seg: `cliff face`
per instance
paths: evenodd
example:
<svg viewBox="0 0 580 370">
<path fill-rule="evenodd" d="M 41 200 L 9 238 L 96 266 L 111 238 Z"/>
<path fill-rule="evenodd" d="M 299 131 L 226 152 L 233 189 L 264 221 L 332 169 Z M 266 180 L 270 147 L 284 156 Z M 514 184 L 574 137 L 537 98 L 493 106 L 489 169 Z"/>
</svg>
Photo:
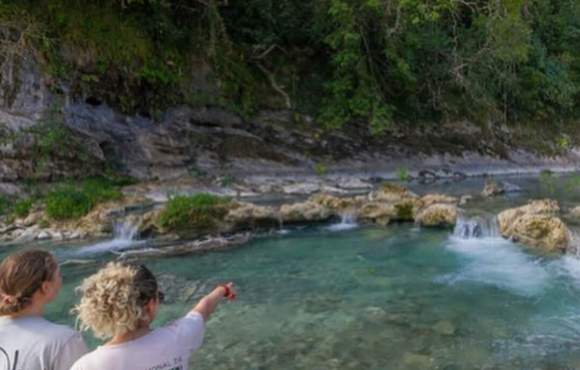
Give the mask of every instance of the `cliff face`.
<svg viewBox="0 0 580 370">
<path fill-rule="evenodd" d="M 44 181 L 97 174 L 111 169 L 142 180 L 168 179 L 201 173 L 243 175 L 311 174 L 330 171 L 370 172 L 393 171 L 400 168 L 416 171 L 426 169 L 446 172 L 484 172 L 498 168 L 529 168 L 535 166 L 573 166 L 576 159 L 573 151 L 564 156 L 549 159 L 523 150 L 514 132 L 507 130 L 491 132 L 465 122 L 438 126 L 394 127 L 381 136 L 372 136 L 364 123 L 354 122 L 341 131 L 325 132 L 314 124 L 312 118 L 287 110 L 264 110 L 249 119 L 243 119 L 238 115 L 222 108 L 209 106 L 176 106 L 154 118 L 122 114 L 94 98 L 72 99 L 64 82 L 47 77 L 31 54 L 6 57 L 1 63 L 0 90 L 0 183 L 13 183 L 33 179 Z"/>
</svg>

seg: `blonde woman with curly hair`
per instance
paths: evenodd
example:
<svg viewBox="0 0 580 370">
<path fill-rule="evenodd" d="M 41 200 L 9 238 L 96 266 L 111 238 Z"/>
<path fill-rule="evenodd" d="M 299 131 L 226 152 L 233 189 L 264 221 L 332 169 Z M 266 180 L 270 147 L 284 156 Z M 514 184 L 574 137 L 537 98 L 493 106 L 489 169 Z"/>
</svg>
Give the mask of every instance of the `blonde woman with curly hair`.
<svg viewBox="0 0 580 370">
<path fill-rule="evenodd" d="M 3 259 L 0 265 L 0 369 L 15 370 L 68 370 L 77 359 L 88 351 L 80 334 L 68 327 L 52 323 L 43 318 L 44 309 L 45 305 L 54 300 L 61 289 L 62 279 L 57 262 L 50 253 L 38 250 L 30 250 L 10 255 Z"/>
<path fill-rule="evenodd" d="M 96 337 L 107 340 L 105 344 L 83 357 L 74 364 L 71 370 L 187 370 L 190 355 L 200 347 L 202 343 L 206 321 L 223 298 L 234 299 L 235 295 L 231 283 L 219 286 L 206 296 L 184 317 L 166 326 L 155 329 L 150 329 L 150 324 L 155 318 L 162 296 L 155 277 L 146 266 L 112 262 L 95 274 L 85 279 L 78 289 L 82 296 L 80 302 L 74 310 L 77 314 L 83 330 L 91 329 Z"/>
</svg>

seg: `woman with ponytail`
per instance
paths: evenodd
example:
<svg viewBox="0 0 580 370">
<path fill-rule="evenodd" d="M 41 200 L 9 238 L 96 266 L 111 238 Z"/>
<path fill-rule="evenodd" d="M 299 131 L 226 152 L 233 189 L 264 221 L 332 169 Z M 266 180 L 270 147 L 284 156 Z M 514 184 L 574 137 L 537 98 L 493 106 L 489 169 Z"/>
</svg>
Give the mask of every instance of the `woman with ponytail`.
<svg viewBox="0 0 580 370">
<path fill-rule="evenodd" d="M 80 334 L 68 327 L 52 323 L 43 318 L 44 306 L 54 300 L 61 289 L 62 279 L 57 262 L 50 253 L 38 250 L 30 250 L 10 255 L 0 262 L 0 370 L 68 370 L 77 359 L 87 352 L 87 348 Z"/>
</svg>

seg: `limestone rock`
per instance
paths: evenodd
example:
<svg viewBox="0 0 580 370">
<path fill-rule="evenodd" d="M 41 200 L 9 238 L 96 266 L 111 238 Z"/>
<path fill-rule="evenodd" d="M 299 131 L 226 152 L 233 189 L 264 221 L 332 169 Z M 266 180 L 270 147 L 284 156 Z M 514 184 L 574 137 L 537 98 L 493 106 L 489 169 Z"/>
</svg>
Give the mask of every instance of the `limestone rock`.
<svg viewBox="0 0 580 370">
<path fill-rule="evenodd" d="M 496 181 L 492 180 L 486 180 L 482 194 L 485 197 L 490 197 L 503 194 L 505 193 L 505 189 L 503 188 L 502 184 Z"/>
<path fill-rule="evenodd" d="M 415 221 L 422 226 L 433 227 L 450 227 L 455 225 L 457 219 L 458 213 L 457 207 L 453 204 L 436 203 L 426 207 L 420 210 L 416 217 Z"/>
<path fill-rule="evenodd" d="M 365 222 L 375 223 L 384 226 L 388 224 L 391 220 L 397 218 L 397 210 L 394 205 L 389 203 L 381 202 L 373 201 L 375 202 L 369 202 L 365 204 L 359 209 L 358 214 L 358 219 Z"/>
<path fill-rule="evenodd" d="M 410 191 L 406 188 L 402 186 L 396 184 L 390 183 L 385 183 L 377 190 L 369 194 L 370 201 L 371 200 L 390 202 L 398 202 L 405 199 L 411 199 L 418 198 L 417 195 Z"/>
<path fill-rule="evenodd" d="M 569 214 L 571 217 L 578 218 L 580 219 L 580 206 L 573 207 L 575 208 L 570 209 Z"/>
<path fill-rule="evenodd" d="M 267 206 L 261 206 L 250 203 L 236 203 L 228 212 L 228 213 L 225 217 L 225 221 L 237 226 L 251 226 L 251 227 L 264 225 L 265 226 L 271 226 L 279 223 L 279 215 L 273 207 Z"/>
<path fill-rule="evenodd" d="M 310 194 L 314 193 L 320 190 L 320 184 L 316 183 L 296 183 L 298 184 L 287 185 L 282 188 L 283 193 L 291 195 Z"/>
<path fill-rule="evenodd" d="M 360 201 L 354 198 L 340 197 L 335 196 L 325 193 L 321 193 L 313 195 L 309 199 L 309 201 L 316 203 L 333 210 L 338 212 L 352 210 L 358 207 L 361 203 Z"/>
<path fill-rule="evenodd" d="M 337 180 L 337 185 L 339 188 L 351 190 L 358 189 L 368 189 L 372 188 L 372 185 L 366 182 L 365 182 L 358 178 L 346 177 L 342 177 L 338 179 Z"/>
<path fill-rule="evenodd" d="M 501 235 L 505 237 L 532 247 L 537 247 L 550 252 L 558 251 L 562 252 L 566 250 L 570 243 L 570 231 L 557 215 L 559 209 L 558 202 L 551 200 L 536 200 L 527 205 L 520 207 L 503 211 L 498 216 L 498 221 Z"/>
<path fill-rule="evenodd" d="M 462 196 L 461 196 L 459 201 L 459 205 L 462 206 L 466 204 L 473 199 L 473 196 L 469 195 L 464 195 Z"/>
<path fill-rule="evenodd" d="M 425 195 L 420 198 L 420 202 L 422 207 L 426 207 L 430 206 L 434 204 L 451 204 L 455 205 L 458 204 L 458 199 L 454 197 L 445 195 L 443 194 L 428 194 L 426 195 Z"/>
<path fill-rule="evenodd" d="M 333 212 L 328 208 L 322 205 L 312 201 L 307 201 L 305 202 L 282 205 L 280 209 L 280 217 L 283 222 L 295 223 L 298 222 L 303 222 L 322 221 L 327 220 L 333 216 Z"/>
</svg>

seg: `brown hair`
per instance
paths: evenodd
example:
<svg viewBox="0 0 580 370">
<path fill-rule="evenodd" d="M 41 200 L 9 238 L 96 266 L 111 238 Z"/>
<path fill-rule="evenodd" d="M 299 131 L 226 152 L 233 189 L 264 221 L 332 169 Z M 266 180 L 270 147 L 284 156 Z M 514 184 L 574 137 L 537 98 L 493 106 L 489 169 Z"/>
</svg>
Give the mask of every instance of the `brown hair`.
<svg viewBox="0 0 580 370">
<path fill-rule="evenodd" d="M 56 260 L 49 252 L 38 250 L 30 250 L 16 253 L 5 258 L 0 264 L 0 315 L 8 315 L 17 313 L 25 308 L 31 303 L 31 299 L 35 292 L 38 291 L 44 282 L 49 281 L 53 279 L 58 267 Z"/>
</svg>

